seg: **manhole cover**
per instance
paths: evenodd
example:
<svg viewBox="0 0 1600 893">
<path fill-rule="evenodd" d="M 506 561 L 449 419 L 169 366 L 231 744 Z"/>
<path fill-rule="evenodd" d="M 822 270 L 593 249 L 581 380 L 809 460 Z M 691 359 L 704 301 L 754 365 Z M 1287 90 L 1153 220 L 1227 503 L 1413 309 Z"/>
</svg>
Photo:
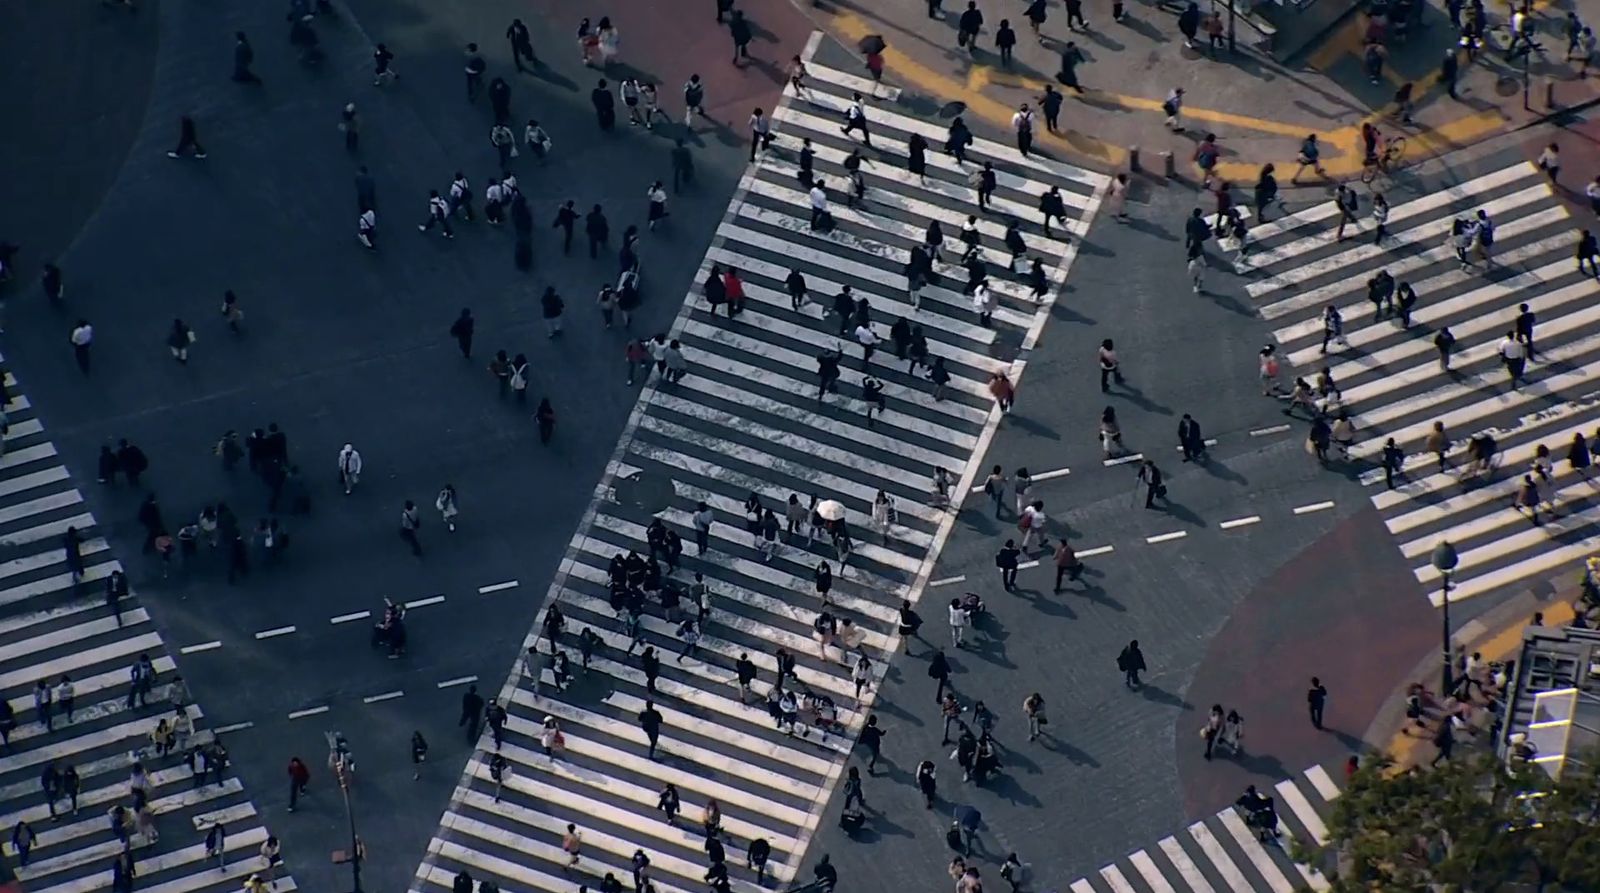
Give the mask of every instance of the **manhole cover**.
<svg viewBox="0 0 1600 893">
<path fill-rule="evenodd" d="M 670 506 L 675 494 L 673 482 L 669 478 L 648 472 L 637 472 L 629 477 L 616 479 L 613 484 L 613 496 L 616 502 L 638 508 L 650 514 L 654 514 L 664 510 Z"/>
<path fill-rule="evenodd" d="M 1502 97 L 1508 97 L 1521 91 L 1521 82 L 1520 78 L 1508 76 L 1502 76 L 1496 81 L 1495 88 L 1495 92 Z"/>
<path fill-rule="evenodd" d="M 944 118 L 953 118 L 964 113 L 967 108 L 966 103 L 959 101 L 951 101 L 942 106 L 938 112 L 938 116 Z"/>
</svg>

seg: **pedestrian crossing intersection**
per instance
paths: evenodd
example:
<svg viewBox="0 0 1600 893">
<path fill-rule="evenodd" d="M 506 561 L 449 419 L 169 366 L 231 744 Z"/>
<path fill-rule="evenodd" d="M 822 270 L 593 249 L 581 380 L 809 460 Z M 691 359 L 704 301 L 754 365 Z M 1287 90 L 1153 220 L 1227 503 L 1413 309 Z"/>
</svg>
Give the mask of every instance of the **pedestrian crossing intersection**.
<svg viewBox="0 0 1600 893">
<path fill-rule="evenodd" d="M 1280 349 L 1284 369 L 1312 384 L 1325 366 L 1356 429 L 1349 451 L 1364 484 L 1377 490 L 1371 499 L 1436 606 L 1444 580 L 1429 559 L 1436 544 L 1448 540 L 1458 552 L 1459 564 L 1450 579 L 1452 601 L 1537 585 L 1575 567 L 1600 545 L 1600 493 L 1565 460 L 1576 433 L 1593 439 L 1600 425 L 1600 278 L 1580 272 L 1574 258 L 1580 227 L 1556 197 L 1544 172 L 1523 160 L 1391 206 L 1384 242 L 1375 245 L 1370 196 L 1364 197 L 1362 217 L 1341 243 L 1333 238 L 1338 214 L 1331 201 L 1253 228 L 1256 249 L 1248 261 L 1257 277 L 1246 286 Z M 1453 220 L 1474 217 L 1481 209 L 1495 222 L 1491 266 L 1478 259 L 1464 269 L 1451 238 Z M 1500 349 L 1523 304 L 1535 314 L 1534 356 L 1519 387 L 1513 388 Z M 1368 281 L 1382 270 L 1414 289 L 1418 298 L 1407 330 L 1394 312 L 1378 315 L 1368 297 Z M 1540 446 L 1547 447 L 1555 469 L 1537 481 L 1540 495 L 1556 507 L 1535 526 L 1513 503 Z M 1470 440 L 1485 433 L 1496 442 L 1495 468 L 1479 475 L 1467 453 Z M 1406 456 L 1394 489 L 1385 488 L 1382 447 L 1391 436 Z M 1336 306 L 1343 317 L 1344 342 L 1333 340 L 1323 354 L 1324 307 Z M 1435 422 L 1442 422 L 1450 444 L 1444 470 L 1426 444 Z M 1445 326 L 1456 339 L 1448 371 L 1442 369 L 1434 337 Z"/>
<path fill-rule="evenodd" d="M 120 619 L 106 603 L 107 580 L 121 567 L 34 412 L 9 372 L 5 377 L 7 422 L 0 465 L 0 688 L 16 721 L 0 754 L 0 822 L 8 864 L 29 893 L 88 893 L 112 887 L 113 864 L 124 849 L 112 827 L 111 810 L 124 805 L 135 831 L 130 838 L 137 889 L 159 893 L 197 893 L 236 889 L 264 864 L 258 852 L 270 833 L 236 777 L 226 770 L 199 781 L 184 754 L 217 741 L 199 706 L 189 702 L 175 663 L 135 592 L 121 601 Z M 154 754 L 151 733 L 162 719 L 176 724 L 180 708 L 195 728 L 184 727 L 180 746 L 164 757 Z M 136 759 L 148 774 L 148 804 L 153 814 L 154 835 L 135 822 L 131 780 Z M 79 783 L 75 798 L 67 787 L 52 807 L 43 791 L 48 768 L 75 770 Z M 156 675 L 147 699 L 133 700 L 131 669 L 145 655 Z M 81 533 L 82 573 L 75 584 L 63 537 L 69 526 Z M 225 828 L 223 861 L 207 853 L 206 834 L 216 822 Z M 35 686 L 44 680 L 53 694 L 47 726 L 35 700 Z M 17 847 L 23 825 L 36 834 L 24 865 Z M 292 878 L 277 877 L 276 891 L 295 890 Z M 60 683 L 70 679 L 71 708 L 68 712 Z"/>
<path fill-rule="evenodd" d="M 1263 842 L 1240 808 L 1231 806 L 1149 846 L 1068 885 L 1071 893 L 1279 893 L 1330 890 L 1330 884 L 1318 869 L 1297 862 L 1288 855 L 1291 836 L 1308 845 L 1326 842 L 1326 824 L 1340 790 L 1332 775 L 1319 765 L 1261 792 L 1274 798 L 1281 837 Z"/>
<path fill-rule="evenodd" d="M 941 153 L 947 127 L 868 103 L 872 150 L 864 149 L 865 201 L 846 208 L 844 163 L 860 137 L 841 134 L 842 111 L 861 78 L 812 63 L 805 93 L 789 92 L 772 115 L 775 144 L 751 164 L 700 268 L 697 284 L 715 264 L 737 269 L 747 299 L 742 313 L 712 312 L 696 287 L 668 335 L 682 343 L 690 374 L 676 383 L 652 377 L 551 589 L 567 622 L 561 644 L 573 678 L 560 690 L 546 637 L 532 677 L 518 668 L 500 695 L 511 716 L 499 751 L 511 770 L 495 784 L 490 737 L 469 764 L 414 882 L 414 893 L 452 886 L 460 871 L 510 890 L 570 891 L 575 883 L 597 886 L 608 873 L 632 887 L 632 858 L 642 850 L 658 893 L 704 890 L 708 861 L 702 818 L 709 803 L 718 808 L 733 888 L 755 889 L 747 848 L 758 839 L 770 845 L 766 884 L 791 882 L 864 720 L 872 689 L 896 647 L 901 599 L 916 600 L 953 516 L 932 498 L 934 469 L 948 470 L 954 501 L 1000 419 L 988 385 L 994 371 L 1017 377 L 1107 185 L 1102 176 L 981 139 L 970 147 L 966 167 Z M 609 564 L 620 553 L 650 554 L 648 525 L 658 518 L 688 546 L 667 588 L 685 589 L 703 573 L 709 613 L 693 654 L 680 661 L 679 626 L 653 598 L 638 621 L 638 639 L 663 657 L 653 692 L 620 610 L 613 608 Z M 750 495 L 784 519 L 790 494 L 844 505 L 853 543 L 844 562 L 826 534 L 811 543 L 805 522 L 765 557 L 746 523 Z M 977 214 L 982 253 L 998 303 L 989 326 L 982 323 L 962 287 L 968 279 L 952 248 L 968 214 Z M 948 240 L 918 309 L 910 303 L 906 264 L 930 220 L 939 220 Z M 833 716 L 803 710 L 791 736 L 767 712 L 781 648 L 795 659 L 788 687 Z M 890 327 L 903 315 L 951 375 L 941 392 L 892 347 Z M 868 362 L 845 321 L 824 312 L 846 285 L 870 303 L 871 326 L 884 342 Z M 836 226 L 813 232 L 808 188 L 798 180 L 800 140 L 809 138 Z M 1004 230 L 1012 216 L 1052 286 L 1042 300 L 1010 265 Z M 966 175 L 989 160 L 999 173 L 992 212 L 981 212 Z M 1060 188 L 1068 219 L 1045 236 L 1038 199 L 1050 185 Z M 819 397 L 817 356 L 836 347 L 843 353 L 837 391 Z M 641 479 L 672 482 L 666 505 L 639 505 L 624 496 Z M 637 717 L 648 702 L 664 717 L 656 759 Z M 912 133 L 928 141 L 926 182 L 905 166 Z M 702 502 L 715 514 L 705 555 L 696 555 L 694 516 Z M 863 385 L 868 373 L 883 383 L 887 409 L 869 420 Z M 759 671 L 747 705 L 742 698 L 734 665 L 745 654 Z M 823 648 L 813 630 L 824 611 L 841 622 L 836 644 Z M 658 804 L 668 784 L 681 796 L 682 820 L 670 825 Z M 810 301 L 796 308 L 785 282 L 792 269 L 804 275 Z M 561 752 L 548 756 L 540 735 L 550 717 L 565 736 Z M 879 493 L 892 497 L 895 516 L 884 526 L 870 521 Z M 575 867 L 563 846 L 569 822 L 581 832 L 581 856 Z M 825 561 L 834 581 L 825 605 L 813 576 Z M 578 636 L 587 627 L 598 639 L 585 672 Z M 924 634 L 943 625 L 944 608 L 930 605 Z M 854 681 L 859 657 L 868 658 L 863 692 Z"/>
</svg>

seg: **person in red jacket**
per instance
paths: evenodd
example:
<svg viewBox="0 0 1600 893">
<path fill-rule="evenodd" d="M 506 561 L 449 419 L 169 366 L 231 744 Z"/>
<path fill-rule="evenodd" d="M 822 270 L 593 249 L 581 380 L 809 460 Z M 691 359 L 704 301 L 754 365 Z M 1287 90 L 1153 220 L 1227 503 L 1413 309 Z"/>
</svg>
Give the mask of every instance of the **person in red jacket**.
<svg viewBox="0 0 1600 893">
<path fill-rule="evenodd" d="M 304 794 L 309 782 L 309 770 L 305 763 L 298 757 L 294 757 L 289 761 L 287 772 L 291 782 L 290 789 L 288 811 L 294 812 L 299 795 Z"/>
<path fill-rule="evenodd" d="M 724 280 L 725 299 L 728 304 L 730 318 L 744 309 L 745 296 L 742 283 L 735 269 L 731 267 L 724 274 Z"/>
</svg>

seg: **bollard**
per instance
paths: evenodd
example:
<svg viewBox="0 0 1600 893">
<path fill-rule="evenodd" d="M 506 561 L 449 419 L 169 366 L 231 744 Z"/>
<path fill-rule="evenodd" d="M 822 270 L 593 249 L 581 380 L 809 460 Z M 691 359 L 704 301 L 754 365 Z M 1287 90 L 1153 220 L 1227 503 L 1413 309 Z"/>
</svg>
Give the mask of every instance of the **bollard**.
<svg viewBox="0 0 1600 893">
<path fill-rule="evenodd" d="M 1553 110 L 1557 108 L 1554 92 L 1555 88 L 1555 79 L 1552 77 L 1546 79 L 1545 84 L 1546 88 L 1545 93 L 1545 102 L 1547 109 Z"/>
<path fill-rule="evenodd" d="M 1134 145 L 1129 147 L 1129 157 L 1128 164 L 1130 173 L 1138 174 L 1142 169 L 1140 159 L 1140 151 L 1138 146 Z"/>
<path fill-rule="evenodd" d="M 1164 176 L 1170 179 L 1176 177 L 1175 159 L 1171 152 L 1162 152 L 1161 156 L 1163 164 Z"/>
</svg>

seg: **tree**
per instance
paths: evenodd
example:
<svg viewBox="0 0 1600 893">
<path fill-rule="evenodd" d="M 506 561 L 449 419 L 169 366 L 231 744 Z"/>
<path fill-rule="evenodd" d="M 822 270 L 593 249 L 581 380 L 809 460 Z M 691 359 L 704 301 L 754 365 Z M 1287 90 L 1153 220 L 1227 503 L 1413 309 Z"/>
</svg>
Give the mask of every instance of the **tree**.
<svg viewBox="0 0 1600 893">
<path fill-rule="evenodd" d="M 1334 803 L 1325 845 L 1295 853 L 1301 861 L 1328 866 L 1327 877 L 1335 893 L 1428 889 L 1464 893 L 1517 890 L 1540 891 L 1600 891 L 1600 753 L 1566 760 L 1560 780 L 1553 780 L 1542 768 L 1524 762 L 1508 767 L 1490 755 L 1468 755 L 1435 767 L 1396 772 L 1390 759 L 1373 760 L 1356 772 L 1345 791 Z"/>
</svg>

